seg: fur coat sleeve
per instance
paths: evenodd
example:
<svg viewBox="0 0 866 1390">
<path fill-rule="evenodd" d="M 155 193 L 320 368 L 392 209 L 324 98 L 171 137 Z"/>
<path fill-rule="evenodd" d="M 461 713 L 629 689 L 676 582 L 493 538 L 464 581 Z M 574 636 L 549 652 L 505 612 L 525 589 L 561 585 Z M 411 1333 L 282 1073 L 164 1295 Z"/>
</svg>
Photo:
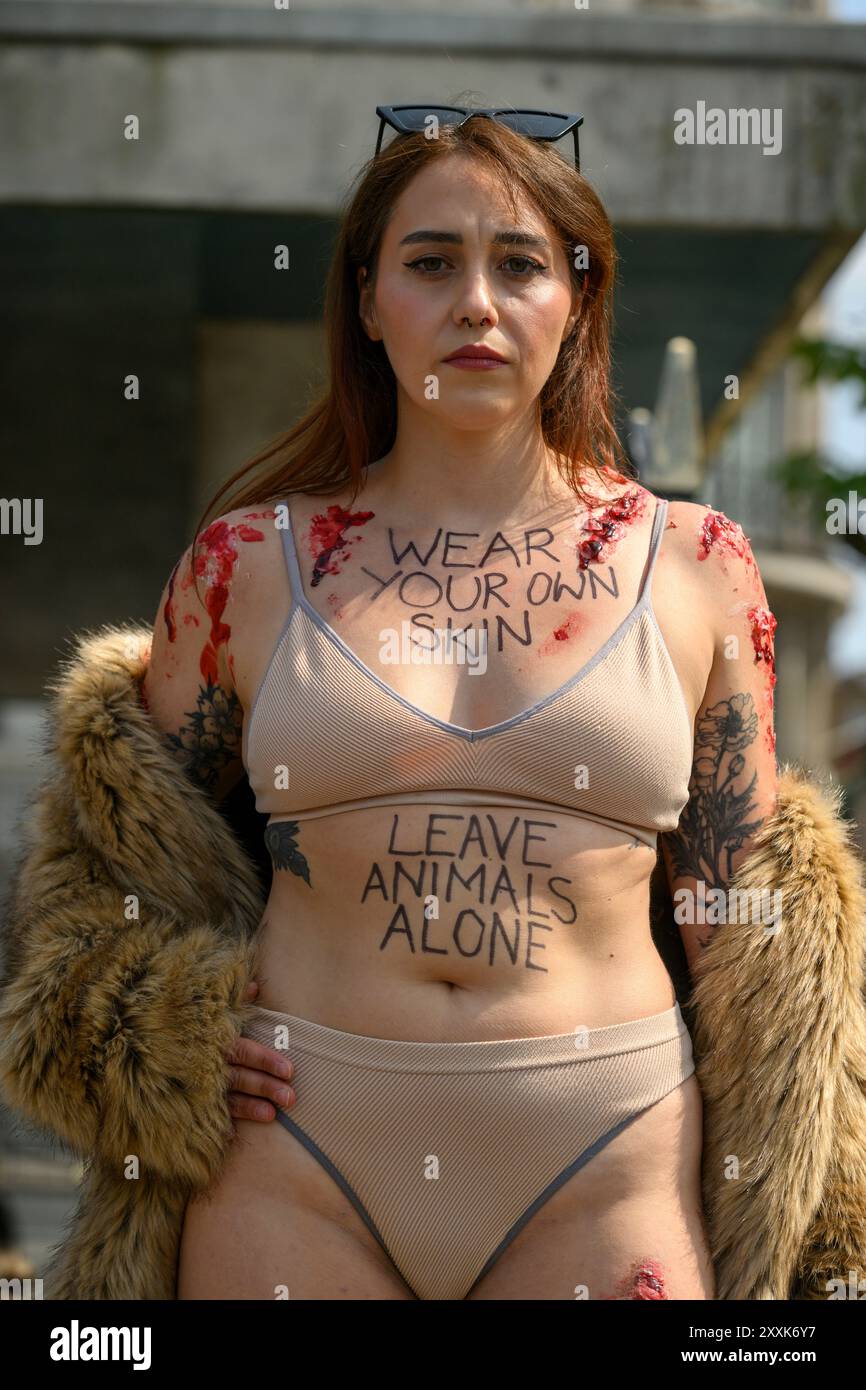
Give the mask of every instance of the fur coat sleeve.
<svg viewBox="0 0 866 1390">
<path fill-rule="evenodd" d="M 151 635 L 146 628 L 109 626 L 79 638 L 51 686 L 46 771 L 20 822 L 21 849 L 3 911 L 0 989 L 0 1090 L 11 1109 L 79 1154 L 85 1168 L 76 1212 L 42 1277 L 47 1298 L 174 1299 L 177 1259 L 186 1202 L 216 1177 L 232 1138 L 224 1051 L 245 1022 L 244 986 L 254 974 L 256 935 L 265 902 L 253 861 L 220 811 L 186 776 L 139 700 Z M 858 861 L 834 791 L 795 767 L 782 768 L 777 808 L 733 886 L 782 889 L 782 929 L 770 936 L 761 925 L 730 923 L 714 932 L 697 986 L 682 1002 L 692 1035 L 704 1107 L 703 1193 L 707 1229 L 720 1299 L 828 1298 L 828 1282 L 866 1268 L 866 1004 L 864 1000 L 864 895 Z M 660 951 L 677 935 L 662 873 L 653 879 Z"/>
</svg>

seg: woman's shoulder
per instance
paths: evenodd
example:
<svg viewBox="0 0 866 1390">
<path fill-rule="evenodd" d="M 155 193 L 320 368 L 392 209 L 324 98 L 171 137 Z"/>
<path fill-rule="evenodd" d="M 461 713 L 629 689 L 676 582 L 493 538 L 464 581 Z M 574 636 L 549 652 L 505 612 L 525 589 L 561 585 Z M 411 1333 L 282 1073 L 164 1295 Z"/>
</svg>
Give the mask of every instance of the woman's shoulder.
<svg viewBox="0 0 866 1390">
<path fill-rule="evenodd" d="M 749 539 L 739 522 L 710 505 L 678 500 L 668 502 L 663 547 L 668 557 L 668 569 L 674 571 L 691 603 L 697 601 L 708 618 L 724 627 L 734 607 L 744 604 L 767 604 L 764 587 Z"/>
<path fill-rule="evenodd" d="M 221 513 L 198 531 L 190 548 L 192 562 L 203 572 L 209 562 L 214 563 L 221 558 L 226 563 L 235 563 L 238 555 L 253 545 L 264 545 L 276 529 L 281 503 L 274 501 L 262 503 L 253 503 L 231 509 Z"/>
<path fill-rule="evenodd" d="M 235 624 L 262 607 L 280 581 L 280 541 L 277 526 L 277 510 L 273 503 L 253 503 L 227 510 L 202 526 L 175 562 L 162 591 L 154 621 L 153 667 L 163 667 L 176 686 L 186 682 L 177 678 L 198 669 L 202 679 L 232 687 L 231 637 Z"/>
</svg>

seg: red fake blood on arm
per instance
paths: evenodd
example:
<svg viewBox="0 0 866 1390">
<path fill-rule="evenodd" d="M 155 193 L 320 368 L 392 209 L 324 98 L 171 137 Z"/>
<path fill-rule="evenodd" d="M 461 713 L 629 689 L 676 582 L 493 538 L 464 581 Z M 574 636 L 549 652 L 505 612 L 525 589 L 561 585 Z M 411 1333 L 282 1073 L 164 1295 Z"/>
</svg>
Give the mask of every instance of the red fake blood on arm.
<svg viewBox="0 0 866 1390">
<path fill-rule="evenodd" d="M 777 621 L 774 615 L 766 608 L 756 605 L 748 610 L 747 617 L 750 624 L 752 643 L 755 650 L 755 662 L 766 662 L 771 672 L 775 670 L 773 639 L 777 625 Z"/>
<path fill-rule="evenodd" d="M 315 559 L 311 580 L 311 587 L 317 586 L 326 573 L 335 574 L 340 572 L 338 562 L 347 559 L 350 546 L 359 538 L 347 538 L 344 533 L 348 527 L 363 525 L 376 514 L 371 511 L 359 511 L 352 513 L 337 505 L 330 505 L 326 512 L 314 515 L 311 521 L 309 537 L 310 550 Z"/>
<path fill-rule="evenodd" d="M 626 526 L 638 520 L 645 513 L 647 494 L 638 488 L 633 490 L 606 506 L 599 516 L 589 518 L 583 528 L 584 538 L 577 544 L 578 567 L 583 570 L 593 563 L 607 562 L 612 551 L 625 532 Z"/>
<path fill-rule="evenodd" d="M 616 1287 L 615 1293 L 605 1297 L 603 1301 L 665 1301 L 669 1300 L 662 1269 L 658 1261 L 646 1258 L 633 1265 L 628 1275 L 624 1277 Z"/>
<path fill-rule="evenodd" d="M 168 642 L 176 641 L 177 629 L 174 607 L 174 590 L 177 573 L 180 563 L 179 558 L 173 569 L 168 582 L 168 591 L 163 613 L 168 635 Z"/>
<path fill-rule="evenodd" d="M 195 575 L 205 580 L 205 605 L 211 620 L 210 637 L 201 654 L 200 668 L 203 678 L 216 685 L 218 681 L 218 648 L 230 638 L 231 628 L 222 619 L 229 595 L 229 583 L 238 558 L 237 539 L 248 541 L 264 541 L 264 534 L 255 528 L 244 525 L 235 528 L 221 519 L 211 524 L 200 537 L 199 549 L 195 559 Z"/>
<path fill-rule="evenodd" d="M 765 607 L 754 605 L 747 613 L 756 663 L 764 663 L 767 668 L 768 685 L 765 703 L 765 712 L 767 719 L 766 739 L 769 751 L 774 753 L 776 744 L 773 722 L 774 689 L 776 682 L 774 647 L 774 635 L 777 625 L 776 617 Z"/>
</svg>

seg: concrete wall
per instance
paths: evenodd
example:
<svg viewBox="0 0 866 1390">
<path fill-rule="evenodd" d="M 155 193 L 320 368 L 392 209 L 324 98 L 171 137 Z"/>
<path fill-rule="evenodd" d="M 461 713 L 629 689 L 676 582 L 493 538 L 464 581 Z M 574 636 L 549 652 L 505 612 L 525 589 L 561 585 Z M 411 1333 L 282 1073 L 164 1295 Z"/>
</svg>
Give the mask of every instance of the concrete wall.
<svg viewBox="0 0 866 1390">
<path fill-rule="evenodd" d="M 583 165 L 615 217 L 658 225 L 804 229 L 866 225 L 866 27 L 791 20 L 714 19 L 673 13 L 540 12 L 533 7 L 476 4 L 471 12 L 448 13 L 421 3 L 395 10 L 294 10 L 140 3 L 100 6 L 92 0 L 37 5 L 5 0 L 0 18 L 0 199 L 333 210 L 376 143 L 375 104 L 425 92 L 442 101 L 470 93 L 473 100 L 584 112 Z M 710 107 L 782 110 L 783 153 L 767 157 L 754 145 L 679 145 L 674 142 L 675 112 L 703 101 Z M 140 119 L 139 139 L 124 138 L 124 120 L 131 114 Z"/>
</svg>

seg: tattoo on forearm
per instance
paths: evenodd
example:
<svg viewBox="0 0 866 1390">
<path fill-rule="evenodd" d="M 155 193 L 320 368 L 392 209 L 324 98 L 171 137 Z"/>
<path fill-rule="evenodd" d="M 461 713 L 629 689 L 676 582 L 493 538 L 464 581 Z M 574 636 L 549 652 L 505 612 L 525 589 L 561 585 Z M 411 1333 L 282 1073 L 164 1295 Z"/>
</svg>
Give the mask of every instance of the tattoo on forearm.
<svg viewBox="0 0 866 1390">
<path fill-rule="evenodd" d="M 308 862 L 297 846 L 298 821 L 280 821 L 269 824 L 265 831 L 265 843 L 276 871 L 287 869 L 301 877 L 311 886 Z"/>
<path fill-rule="evenodd" d="M 184 712 L 192 723 L 181 726 L 178 734 L 167 734 L 170 745 L 185 756 L 189 773 L 210 791 L 214 790 L 225 767 L 239 756 L 243 714 L 237 693 L 227 691 L 207 678 L 207 685 L 199 690 L 196 710 Z"/>
<path fill-rule="evenodd" d="M 745 787 L 746 759 L 742 753 L 755 739 L 759 728 L 751 694 L 741 693 L 705 709 L 698 720 L 689 801 L 683 811 L 678 828 L 667 837 L 676 873 L 702 880 L 710 887 L 726 888 L 733 874 L 733 856 L 760 827 L 762 821 L 748 819 L 756 808 L 752 795 L 757 779 L 755 771 Z"/>
</svg>

